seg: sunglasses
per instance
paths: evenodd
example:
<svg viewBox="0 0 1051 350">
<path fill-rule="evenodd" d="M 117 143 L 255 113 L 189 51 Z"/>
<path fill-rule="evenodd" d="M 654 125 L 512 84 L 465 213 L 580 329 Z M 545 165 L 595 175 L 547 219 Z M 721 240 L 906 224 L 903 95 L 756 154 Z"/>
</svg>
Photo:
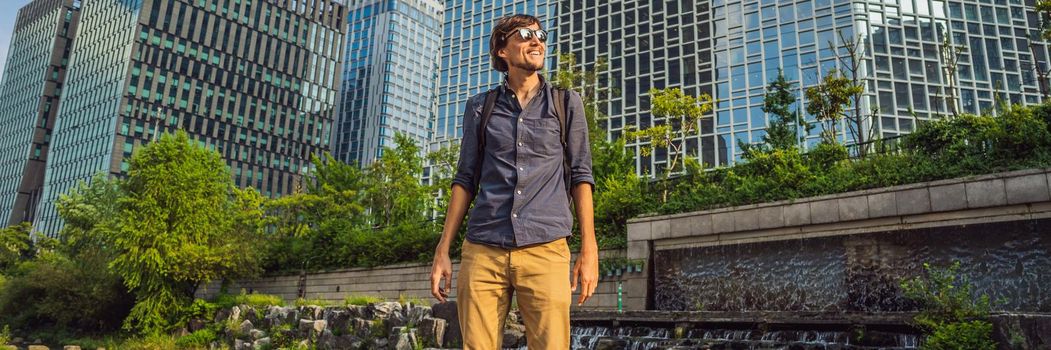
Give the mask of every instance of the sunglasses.
<svg viewBox="0 0 1051 350">
<path fill-rule="evenodd" d="M 524 41 L 528 41 L 535 37 L 541 42 L 546 42 L 548 37 L 548 33 L 543 29 L 533 30 L 529 28 L 520 28 L 515 30 L 510 33 L 504 38 L 505 40 L 516 34 Z"/>
</svg>

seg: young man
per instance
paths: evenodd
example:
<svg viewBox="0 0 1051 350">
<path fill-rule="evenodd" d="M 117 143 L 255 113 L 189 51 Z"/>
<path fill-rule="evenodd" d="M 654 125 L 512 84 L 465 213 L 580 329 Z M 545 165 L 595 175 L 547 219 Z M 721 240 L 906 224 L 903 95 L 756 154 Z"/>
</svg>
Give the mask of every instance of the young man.
<svg viewBox="0 0 1051 350">
<path fill-rule="evenodd" d="M 577 93 L 556 90 L 537 73 L 544 65 L 548 37 L 535 16 L 516 15 L 499 19 L 490 36 L 491 66 L 506 74 L 504 83 L 495 89 L 471 98 L 466 107 L 459 160 L 441 240 L 437 246 L 431 274 L 432 294 L 443 303 L 452 285 L 452 269 L 448 251 L 470 203 L 474 201 L 463 245 L 457 283 L 457 305 L 465 349 L 488 350 L 500 348 L 506 316 L 515 294 L 525 324 L 528 349 L 570 349 L 569 311 L 573 291 L 580 287 L 579 305 L 592 296 L 598 279 L 598 252 L 593 223 L 591 156 L 582 101 Z M 570 253 L 566 238 L 571 235 L 573 217 L 567 192 L 571 194 L 581 233 L 582 249 L 570 275 Z M 559 106 L 558 96 L 565 97 Z M 565 115 L 557 115 L 559 108 Z"/>
</svg>

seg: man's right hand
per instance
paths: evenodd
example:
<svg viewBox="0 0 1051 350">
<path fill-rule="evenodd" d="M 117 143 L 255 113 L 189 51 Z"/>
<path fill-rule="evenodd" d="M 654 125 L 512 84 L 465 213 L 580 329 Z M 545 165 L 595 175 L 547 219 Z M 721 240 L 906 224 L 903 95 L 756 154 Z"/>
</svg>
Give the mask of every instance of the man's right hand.
<svg viewBox="0 0 1051 350">
<path fill-rule="evenodd" d="M 448 253 L 436 252 L 432 265 L 431 280 L 431 291 L 433 296 L 440 302 L 445 302 L 449 292 L 452 288 L 452 265 Z M 444 288 L 441 286 L 444 278 Z"/>
</svg>

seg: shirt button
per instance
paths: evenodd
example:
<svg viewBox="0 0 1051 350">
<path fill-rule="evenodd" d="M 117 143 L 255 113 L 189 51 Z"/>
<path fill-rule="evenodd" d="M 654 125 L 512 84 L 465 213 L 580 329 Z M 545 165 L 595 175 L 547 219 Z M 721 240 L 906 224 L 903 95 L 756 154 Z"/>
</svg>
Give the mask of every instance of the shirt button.
<svg viewBox="0 0 1051 350">
<path fill-rule="evenodd" d="M 519 216 L 515 213 L 513 214 L 512 215 L 513 218 L 517 218 Z"/>
<path fill-rule="evenodd" d="M 524 171 L 524 168 L 523 167 L 519 167 L 520 172 L 521 171 Z"/>
<path fill-rule="evenodd" d="M 523 143 L 522 142 L 518 142 L 518 146 L 523 146 Z"/>
<path fill-rule="evenodd" d="M 521 190 L 517 190 L 516 193 L 520 195 L 522 194 L 522 191 Z"/>
<path fill-rule="evenodd" d="M 520 123 L 523 122 L 523 118 L 519 118 L 518 120 Z"/>
</svg>

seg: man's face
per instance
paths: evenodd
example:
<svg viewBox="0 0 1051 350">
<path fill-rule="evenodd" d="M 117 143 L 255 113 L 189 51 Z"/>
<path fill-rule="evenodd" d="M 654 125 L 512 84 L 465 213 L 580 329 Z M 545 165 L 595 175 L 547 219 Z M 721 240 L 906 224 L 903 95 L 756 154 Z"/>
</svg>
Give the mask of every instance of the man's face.
<svg viewBox="0 0 1051 350">
<path fill-rule="evenodd" d="M 498 51 L 498 56 L 507 61 L 509 66 L 528 71 L 538 71 L 543 68 L 546 51 L 546 43 L 542 42 L 534 35 L 528 40 L 522 38 L 517 31 L 522 28 L 515 28 L 510 34 L 503 49 Z M 524 28 L 535 30 L 541 29 L 537 23 Z"/>
</svg>

